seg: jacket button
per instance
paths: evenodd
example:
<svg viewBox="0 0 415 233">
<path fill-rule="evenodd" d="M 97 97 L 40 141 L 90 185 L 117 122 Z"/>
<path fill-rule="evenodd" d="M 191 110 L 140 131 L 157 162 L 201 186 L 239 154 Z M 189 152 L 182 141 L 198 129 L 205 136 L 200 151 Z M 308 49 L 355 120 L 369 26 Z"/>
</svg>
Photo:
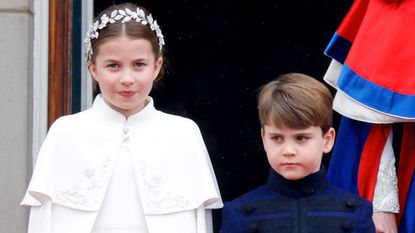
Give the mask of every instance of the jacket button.
<svg viewBox="0 0 415 233">
<path fill-rule="evenodd" d="M 247 214 L 251 214 L 254 210 L 255 208 L 254 206 L 250 204 L 245 204 L 247 205 L 242 206 L 241 211 Z"/>
<path fill-rule="evenodd" d="M 259 228 L 258 228 L 257 224 L 253 223 L 248 227 L 248 233 L 257 233 L 259 232 Z"/>
<path fill-rule="evenodd" d="M 353 226 L 351 222 L 349 221 L 344 221 L 343 223 L 342 221 L 341 228 L 342 228 L 344 232 L 348 232 L 352 231 L 354 227 Z"/>
<path fill-rule="evenodd" d="M 356 199 L 352 198 L 351 198 L 347 200 L 346 203 L 346 207 L 350 208 L 350 209 L 355 207 L 357 203 L 356 204 Z"/>
</svg>

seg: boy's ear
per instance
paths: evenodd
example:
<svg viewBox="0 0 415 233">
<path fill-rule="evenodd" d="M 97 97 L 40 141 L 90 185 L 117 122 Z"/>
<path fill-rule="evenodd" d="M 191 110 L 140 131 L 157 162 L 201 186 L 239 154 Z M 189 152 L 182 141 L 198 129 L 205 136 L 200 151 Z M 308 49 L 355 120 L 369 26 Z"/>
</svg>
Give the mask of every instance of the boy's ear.
<svg viewBox="0 0 415 233">
<path fill-rule="evenodd" d="M 323 137 L 323 152 L 325 153 L 329 153 L 333 147 L 335 139 L 335 132 L 334 128 L 330 128 Z"/>
<path fill-rule="evenodd" d="M 265 132 L 263 127 L 261 127 L 261 137 L 263 146 L 265 149 Z"/>
</svg>

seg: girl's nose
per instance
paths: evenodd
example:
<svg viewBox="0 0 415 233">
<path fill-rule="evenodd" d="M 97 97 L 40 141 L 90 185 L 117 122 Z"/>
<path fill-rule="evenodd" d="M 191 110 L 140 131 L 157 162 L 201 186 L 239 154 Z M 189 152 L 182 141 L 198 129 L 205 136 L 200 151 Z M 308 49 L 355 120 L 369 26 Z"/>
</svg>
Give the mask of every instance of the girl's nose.
<svg viewBox="0 0 415 233">
<path fill-rule="evenodd" d="M 130 85 L 130 84 L 134 83 L 134 76 L 133 72 L 132 72 L 128 70 L 124 72 L 123 73 L 120 80 L 121 83 L 126 85 Z"/>
</svg>

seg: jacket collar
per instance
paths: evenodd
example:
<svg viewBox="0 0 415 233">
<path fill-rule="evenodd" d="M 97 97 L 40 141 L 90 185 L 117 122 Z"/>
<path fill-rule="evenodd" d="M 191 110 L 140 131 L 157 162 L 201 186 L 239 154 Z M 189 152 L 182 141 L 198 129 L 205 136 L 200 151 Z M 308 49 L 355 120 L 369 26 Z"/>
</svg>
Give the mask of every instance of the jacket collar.
<svg viewBox="0 0 415 233">
<path fill-rule="evenodd" d="M 329 184 L 327 180 L 324 166 L 322 166 L 320 170 L 301 179 L 297 180 L 287 180 L 272 169 L 271 169 L 266 186 L 271 189 L 278 192 L 283 195 L 296 198 L 309 196 L 321 191 L 326 188 Z"/>
</svg>

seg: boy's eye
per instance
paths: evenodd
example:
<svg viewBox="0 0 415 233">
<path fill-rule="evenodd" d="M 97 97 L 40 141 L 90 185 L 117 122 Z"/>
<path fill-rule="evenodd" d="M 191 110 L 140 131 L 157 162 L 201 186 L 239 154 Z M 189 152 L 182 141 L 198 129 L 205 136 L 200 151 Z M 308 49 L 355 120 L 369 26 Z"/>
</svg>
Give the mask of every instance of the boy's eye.
<svg viewBox="0 0 415 233">
<path fill-rule="evenodd" d="M 304 136 L 297 136 L 297 140 L 300 141 L 304 141 L 308 139 L 308 137 Z"/>
<path fill-rule="evenodd" d="M 282 137 L 280 136 L 272 136 L 271 139 L 275 141 L 281 141 L 282 139 Z"/>
</svg>

